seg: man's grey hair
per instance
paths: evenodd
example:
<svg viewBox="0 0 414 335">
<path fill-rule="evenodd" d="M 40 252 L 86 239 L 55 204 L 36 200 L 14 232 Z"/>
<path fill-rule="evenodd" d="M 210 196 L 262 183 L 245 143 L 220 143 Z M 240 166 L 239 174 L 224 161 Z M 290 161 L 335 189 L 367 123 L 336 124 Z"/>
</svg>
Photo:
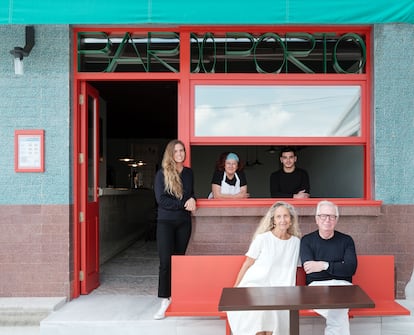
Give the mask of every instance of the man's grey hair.
<svg viewBox="0 0 414 335">
<path fill-rule="evenodd" d="M 326 200 L 321 200 L 317 205 L 316 212 L 316 216 L 320 214 L 320 207 L 323 206 L 331 206 L 335 208 L 337 218 L 339 218 L 339 210 L 337 205 L 330 201 Z"/>
</svg>

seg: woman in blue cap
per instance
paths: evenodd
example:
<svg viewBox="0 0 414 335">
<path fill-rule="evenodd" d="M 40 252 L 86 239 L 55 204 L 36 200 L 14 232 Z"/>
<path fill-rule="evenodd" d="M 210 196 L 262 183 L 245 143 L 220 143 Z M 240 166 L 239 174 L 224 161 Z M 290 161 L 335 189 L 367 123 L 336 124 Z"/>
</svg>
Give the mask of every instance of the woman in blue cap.
<svg viewBox="0 0 414 335">
<path fill-rule="evenodd" d="M 241 163 L 237 154 L 232 152 L 226 152 L 221 154 L 216 164 L 216 170 L 213 175 L 212 180 L 212 190 L 208 198 L 221 199 L 229 199 L 248 198 L 249 194 L 247 191 L 247 180 L 243 170 L 243 164 Z"/>
</svg>

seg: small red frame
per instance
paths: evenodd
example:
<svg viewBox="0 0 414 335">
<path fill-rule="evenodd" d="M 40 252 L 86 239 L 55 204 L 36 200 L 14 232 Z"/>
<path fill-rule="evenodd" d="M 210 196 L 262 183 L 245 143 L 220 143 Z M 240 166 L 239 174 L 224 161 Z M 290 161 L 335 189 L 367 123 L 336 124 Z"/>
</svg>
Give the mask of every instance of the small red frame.
<svg viewBox="0 0 414 335">
<path fill-rule="evenodd" d="M 44 130 L 15 130 L 15 172 L 44 172 Z"/>
</svg>

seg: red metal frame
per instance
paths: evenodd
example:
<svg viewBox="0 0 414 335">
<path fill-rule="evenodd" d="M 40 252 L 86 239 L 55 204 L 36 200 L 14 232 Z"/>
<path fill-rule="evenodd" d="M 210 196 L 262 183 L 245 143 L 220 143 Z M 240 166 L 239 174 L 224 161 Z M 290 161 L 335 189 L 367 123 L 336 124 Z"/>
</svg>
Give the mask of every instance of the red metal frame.
<svg viewBox="0 0 414 335">
<path fill-rule="evenodd" d="M 295 81 L 288 75 L 280 75 L 281 77 L 276 81 L 272 78 L 262 76 L 252 80 L 252 76 L 241 76 L 236 80 L 227 78 L 220 80 L 215 78 L 214 80 L 207 79 L 203 80 L 191 80 L 190 103 L 190 110 L 195 111 L 194 100 L 196 85 L 260 85 L 277 85 L 281 86 L 285 85 L 318 86 L 325 86 L 334 85 L 338 86 L 353 85 L 357 85 L 361 87 L 362 96 L 361 99 L 362 109 L 367 105 L 366 88 L 366 81 L 359 76 L 350 81 L 352 75 L 322 75 L 319 80 L 314 77 L 310 80 L 308 75 L 296 75 Z M 352 145 L 365 144 L 369 136 L 369 127 L 366 126 L 367 119 L 362 111 L 361 118 L 361 136 L 353 137 L 272 137 L 268 136 L 256 137 L 207 137 L 195 136 L 194 125 L 194 112 L 190 113 L 190 136 L 191 144 L 196 145 L 211 144 L 220 145 L 253 144 L 267 144 L 271 143 L 288 144 L 316 145 L 320 144 L 329 145 L 343 145 L 348 144 Z"/>
<path fill-rule="evenodd" d="M 372 185 L 371 145 L 372 141 L 371 124 L 371 43 L 371 27 L 367 26 L 268 26 L 226 26 L 179 26 L 157 27 L 86 27 L 78 26 L 73 29 L 74 42 L 73 59 L 74 78 L 73 82 L 73 104 L 74 108 L 73 125 L 73 143 L 74 207 L 74 242 L 74 274 L 73 297 L 79 296 L 80 244 L 79 215 L 81 199 L 80 197 L 78 155 L 80 149 L 79 136 L 79 102 L 80 84 L 87 81 L 142 81 L 151 80 L 176 81 L 178 85 L 178 137 L 185 143 L 187 150 L 186 164 L 191 164 L 191 145 L 254 144 L 267 144 L 276 140 L 272 137 L 262 138 L 245 137 L 241 138 L 211 138 L 195 137 L 193 127 L 194 111 L 193 100 L 194 84 L 199 83 L 207 84 L 211 82 L 250 84 L 256 82 L 260 83 L 285 84 L 300 84 L 325 85 L 331 83 L 342 84 L 346 81 L 362 85 L 362 97 L 361 136 L 356 138 L 277 138 L 277 143 L 302 144 L 363 145 L 365 149 L 364 166 L 365 175 L 364 197 L 360 199 L 332 199 L 340 206 L 379 206 L 382 202 L 373 200 Z M 77 49 L 77 33 L 81 31 L 104 31 L 108 33 L 119 32 L 125 32 L 170 31 L 179 32 L 182 41 L 190 41 L 190 32 L 197 32 L 203 33 L 207 31 L 214 33 L 234 31 L 247 31 L 253 33 L 275 31 L 282 34 L 289 32 L 301 32 L 305 31 L 311 33 L 332 31 L 338 33 L 352 32 L 365 34 L 367 47 L 366 54 L 366 73 L 353 75 L 329 74 L 234 74 L 230 73 L 222 74 L 190 74 L 190 43 L 180 43 L 180 73 L 167 72 L 163 73 L 95 73 L 77 72 L 78 66 Z M 252 207 L 267 207 L 275 201 L 271 199 L 221 200 L 220 201 L 200 199 L 197 207 L 229 207 L 233 206 Z M 314 206 L 319 199 L 293 200 L 293 204 L 301 206 Z"/>
</svg>

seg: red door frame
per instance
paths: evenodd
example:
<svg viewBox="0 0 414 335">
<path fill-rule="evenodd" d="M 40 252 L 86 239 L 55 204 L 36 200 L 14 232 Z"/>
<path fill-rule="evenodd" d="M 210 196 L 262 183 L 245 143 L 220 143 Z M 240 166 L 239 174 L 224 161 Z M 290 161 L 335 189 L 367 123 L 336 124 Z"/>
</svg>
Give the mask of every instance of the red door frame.
<svg viewBox="0 0 414 335">
<path fill-rule="evenodd" d="M 81 113 L 81 150 L 83 154 L 82 162 L 80 162 L 81 180 L 80 186 L 81 192 L 81 213 L 83 213 L 83 218 L 80 224 L 81 228 L 81 270 L 83 274 L 83 279 L 81 282 L 81 294 L 88 294 L 94 289 L 99 286 L 99 198 L 98 190 L 99 182 L 99 149 L 100 145 L 99 140 L 99 92 L 87 83 L 83 82 L 81 86 L 81 94 L 84 98 L 80 109 Z"/>
<path fill-rule="evenodd" d="M 99 221 L 99 206 L 97 193 L 98 179 L 99 145 L 99 97 L 98 92 L 91 87 L 84 81 L 79 81 L 74 84 L 74 101 L 76 106 L 74 116 L 74 142 L 73 146 L 74 178 L 74 222 L 73 233 L 74 237 L 73 244 L 74 269 L 72 291 L 71 297 L 76 297 L 82 294 L 87 294 L 99 285 Z M 89 95 L 93 97 L 95 110 L 93 124 L 95 138 L 93 143 L 95 159 L 94 158 L 93 174 L 94 178 L 93 183 L 96 189 L 94 197 L 95 201 L 89 203 L 88 197 L 88 100 Z M 88 237 L 94 239 L 94 244 L 87 241 Z M 94 233 L 92 236 L 88 230 L 93 227 Z M 89 246 L 94 246 L 94 250 L 88 250 Z M 97 256 L 90 257 L 91 252 Z M 90 219 L 92 215 L 95 219 Z M 81 279 L 81 271 L 83 274 Z"/>
<path fill-rule="evenodd" d="M 191 93 L 194 82 L 204 80 L 240 81 L 247 84 L 249 80 L 270 80 L 268 74 L 207 74 L 190 74 L 190 43 L 180 43 L 180 73 L 167 72 L 159 73 L 109 73 L 101 72 L 97 73 L 77 72 L 78 64 L 77 46 L 78 44 L 77 33 L 82 31 L 111 32 L 125 32 L 172 31 L 179 32 L 182 41 L 190 41 L 190 33 L 194 31 L 247 31 L 251 32 L 272 31 L 286 31 L 295 32 L 308 31 L 365 32 L 367 36 L 367 73 L 362 76 L 366 78 L 366 89 L 367 95 L 364 100 L 366 104 L 363 108 L 369 112 L 364 112 L 362 122 L 366 136 L 364 142 L 367 149 L 364 156 L 365 172 L 364 187 L 366 191 L 364 199 L 335 199 L 337 204 L 342 206 L 379 206 L 382 202 L 372 200 L 372 177 L 370 145 L 372 140 L 370 131 L 371 123 L 366 117 L 371 109 L 370 103 L 371 63 L 370 47 L 371 43 L 370 27 L 318 26 L 309 27 L 251 26 L 238 27 L 228 26 L 213 27 L 195 26 L 176 27 L 172 26 L 167 28 L 153 27 L 138 28 L 91 27 L 77 27 L 73 29 L 74 42 L 73 57 L 74 78 L 73 83 L 73 96 L 74 116 L 73 123 L 74 139 L 73 143 L 74 181 L 74 202 L 73 209 L 74 213 L 73 242 L 74 272 L 72 290 L 72 297 L 80 296 L 80 289 L 79 272 L 81 268 L 81 254 L 80 247 L 81 235 L 79 223 L 79 215 L 81 208 L 81 202 L 79 186 L 80 176 L 78 162 L 80 150 L 80 143 L 79 139 L 80 125 L 79 113 L 80 109 L 79 98 L 81 85 L 89 81 L 176 81 L 178 85 L 178 136 L 189 149 L 192 144 L 201 144 L 193 136 L 191 120 Z M 237 207 L 241 206 L 266 207 L 273 203 L 273 199 L 249 199 L 241 203 L 239 202 L 220 201 L 220 207 Z M 324 81 L 331 75 L 324 74 L 314 75 L 278 75 L 274 80 L 285 80 L 299 83 L 308 80 L 315 82 Z M 244 137 L 243 141 L 253 145 L 273 141 L 269 138 L 253 139 Z M 198 203 L 198 207 L 205 207 L 218 206 L 217 202 L 201 199 Z M 311 206 L 315 205 L 316 200 L 298 201 L 295 205 Z M 228 139 L 207 139 L 207 142 L 225 144 Z M 188 150 L 187 165 L 191 160 L 191 150 Z M 288 140 L 293 143 L 300 142 L 300 138 Z M 340 75 L 334 75 L 331 79 L 338 80 Z M 348 74 L 345 78 L 350 78 Z"/>
</svg>

